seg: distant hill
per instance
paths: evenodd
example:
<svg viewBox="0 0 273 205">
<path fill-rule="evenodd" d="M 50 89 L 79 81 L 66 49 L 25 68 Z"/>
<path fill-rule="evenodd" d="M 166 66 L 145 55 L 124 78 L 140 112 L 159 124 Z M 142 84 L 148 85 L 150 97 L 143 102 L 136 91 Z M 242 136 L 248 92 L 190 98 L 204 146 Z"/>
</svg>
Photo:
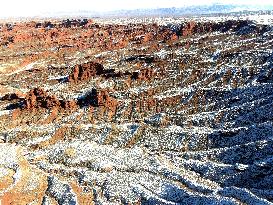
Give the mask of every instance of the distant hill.
<svg viewBox="0 0 273 205">
<path fill-rule="evenodd" d="M 191 6 L 180 8 L 174 8 L 176 7 L 168 8 L 148 9 L 127 10 L 123 10 L 110 12 L 106 13 L 109 15 L 123 15 L 128 16 L 126 15 L 133 16 L 165 16 L 190 15 L 194 15 L 212 13 L 217 13 L 219 12 L 224 13 L 233 11 L 237 7 L 234 5 L 207 5 L 203 6 Z"/>
<path fill-rule="evenodd" d="M 205 5 L 189 6 L 178 8 L 174 7 L 168 8 L 142 9 L 128 10 L 118 10 L 114 11 L 102 12 L 87 10 L 83 10 L 72 12 L 65 12 L 67 11 L 56 13 L 47 13 L 46 16 L 73 16 L 96 17 L 114 17 L 112 16 L 120 17 L 133 16 L 131 17 L 148 16 L 178 16 L 185 15 L 183 16 L 203 15 L 207 15 L 221 13 L 221 14 L 225 13 L 254 11 L 265 10 L 273 10 L 273 5 L 267 5 L 269 6 L 261 5 L 263 6 L 255 5 L 257 6 L 251 5 L 246 5 L 224 4 L 213 4 L 209 5 Z"/>
</svg>

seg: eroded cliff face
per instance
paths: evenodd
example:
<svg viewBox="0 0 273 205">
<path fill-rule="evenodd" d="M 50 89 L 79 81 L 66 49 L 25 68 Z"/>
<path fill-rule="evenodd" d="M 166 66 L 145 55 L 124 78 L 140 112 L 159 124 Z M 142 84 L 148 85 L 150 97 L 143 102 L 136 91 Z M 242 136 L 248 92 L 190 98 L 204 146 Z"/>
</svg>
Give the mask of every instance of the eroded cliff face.
<svg viewBox="0 0 273 205">
<path fill-rule="evenodd" d="M 48 21 L 7 24 L 1 25 L 0 43 L 0 201 L 4 204 L 197 204 L 271 204 L 272 158 L 273 151 L 272 96 L 273 71 L 272 66 L 272 25 L 262 25 L 246 20 L 230 20 L 226 21 L 167 19 L 154 23 L 136 23 L 134 19 L 129 19 L 131 24 L 113 21 L 106 25 L 102 20 L 68 19 L 63 21 L 52 20 Z"/>
</svg>

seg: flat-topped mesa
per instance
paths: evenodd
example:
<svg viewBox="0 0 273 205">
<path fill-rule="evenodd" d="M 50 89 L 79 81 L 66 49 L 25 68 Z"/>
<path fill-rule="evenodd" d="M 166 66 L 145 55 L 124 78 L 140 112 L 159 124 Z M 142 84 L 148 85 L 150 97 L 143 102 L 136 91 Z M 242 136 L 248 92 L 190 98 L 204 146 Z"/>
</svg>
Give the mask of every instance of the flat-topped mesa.
<svg viewBox="0 0 273 205">
<path fill-rule="evenodd" d="M 104 73 L 104 69 L 103 65 L 100 64 L 95 62 L 90 62 L 82 64 L 78 65 L 75 65 L 74 70 L 73 68 L 73 72 L 70 76 L 69 74 L 68 81 L 71 82 L 76 82 L 76 83 L 81 81 L 85 81 L 97 75 L 100 75 Z"/>
</svg>

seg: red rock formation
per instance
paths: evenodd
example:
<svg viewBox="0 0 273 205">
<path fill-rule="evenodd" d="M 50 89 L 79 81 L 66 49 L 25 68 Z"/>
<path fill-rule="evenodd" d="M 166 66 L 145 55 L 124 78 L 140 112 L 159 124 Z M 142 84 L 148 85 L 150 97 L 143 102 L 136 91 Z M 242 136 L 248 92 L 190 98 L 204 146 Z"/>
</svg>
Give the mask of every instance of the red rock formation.
<svg viewBox="0 0 273 205">
<path fill-rule="evenodd" d="M 71 111 L 76 109 L 77 108 L 77 104 L 76 101 L 73 100 L 69 101 L 60 100 L 54 95 L 50 95 L 42 89 L 40 88 L 35 88 L 27 93 L 25 100 L 24 98 L 24 102 L 23 109 L 25 109 L 30 110 L 38 108 L 53 109 L 53 108 L 58 110 Z"/>
<path fill-rule="evenodd" d="M 183 27 L 182 31 L 182 35 L 185 36 L 187 36 L 193 34 L 193 29 L 195 28 L 196 24 L 196 23 L 192 21 L 190 22 L 184 27 Z"/>
<path fill-rule="evenodd" d="M 59 107 L 60 105 L 60 101 L 54 95 L 52 96 L 48 95 L 43 89 L 39 88 L 32 89 L 34 90 L 29 91 L 24 101 L 24 108 L 28 109 L 43 108 L 50 109 L 48 108 Z"/>
<path fill-rule="evenodd" d="M 117 103 L 116 99 L 115 99 L 108 94 L 110 93 L 106 90 L 101 90 L 98 94 L 97 98 L 98 100 L 98 106 L 105 106 L 112 110 L 114 110 L 113 107 L 116 107 Z"/>
<path fill-rule="evenodd" d="M 84 81 L 89 79 L 94 76 L 103 74 L 104 70 L 103 65 L 100 64 L 95 62 L 90 62 L 79 65 L 76 65 L 74 68 L 73 73 L 68 77 L 68 81 L 71 82 L 75 82 Z"/>
<path fill-rule="evenodd" d="M 114 115 L 115 115 L 118 104 L 117 100 L 109 95 L 109 92 L 106 90 L 102 90 L 98 93 L 97 97 L 98 101 L 98 106 L 104 107 L 102 108 L 103 112 L 107 111 L 108 113 L 108 119 L 111 120 Z"/>
</svg>

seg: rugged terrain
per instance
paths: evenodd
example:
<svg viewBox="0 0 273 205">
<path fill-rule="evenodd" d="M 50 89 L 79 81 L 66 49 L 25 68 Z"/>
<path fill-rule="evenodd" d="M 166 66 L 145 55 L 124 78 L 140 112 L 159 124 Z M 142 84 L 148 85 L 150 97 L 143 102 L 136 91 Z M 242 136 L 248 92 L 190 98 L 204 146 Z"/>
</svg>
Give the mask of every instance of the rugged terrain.
<svg viewBox="0 0 273 205">
<path fill-rule="evenodd" d="M 2 23 L 0 34 L 0 204 L 44 204 L 178 204 L 273 204 L 273 29 L 272 24 L 264 24 L 247 20 L 158 18 L 154 19 L 93 20 L 81 19 Z"/>
</svg>

